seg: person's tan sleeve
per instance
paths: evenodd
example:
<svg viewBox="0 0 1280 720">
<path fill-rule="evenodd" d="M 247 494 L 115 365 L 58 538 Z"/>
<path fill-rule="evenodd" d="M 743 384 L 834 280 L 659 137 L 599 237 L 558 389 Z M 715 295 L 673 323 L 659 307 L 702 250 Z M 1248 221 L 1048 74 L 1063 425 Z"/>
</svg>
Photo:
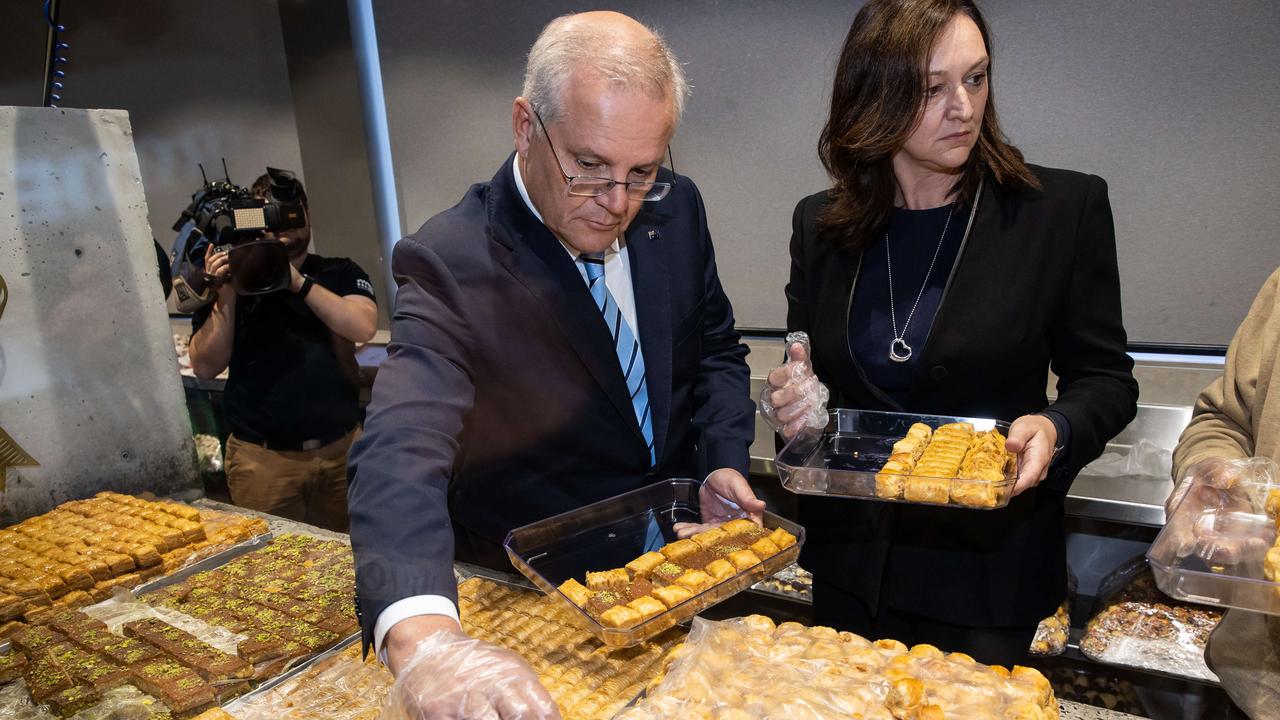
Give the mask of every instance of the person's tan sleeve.
<svg viewBox="0 0 1280 720">
<path fill-rule="evenodd" d="M 1231 459 L 1250 457 L 1254 454 L 1255 442 L 1254 418 L 1260 416 L 1261 408 L 1255 406 L 1256 392 L 1261 369 L 1268 356 L 1273 357 L 1280 347 L 1280 268 L 1263 285 L 1244 321 L 1238 329 L 1228 349 L 1223 375 L 1204 389 L 1197 398 L 1191 421 L 1181 436 L 1173 458 L 1173 479 L 1176 485 L 1183 479 L 1188 468 L 1196 462 L 1209 457 L 1220 457 Z"/>
</svg>

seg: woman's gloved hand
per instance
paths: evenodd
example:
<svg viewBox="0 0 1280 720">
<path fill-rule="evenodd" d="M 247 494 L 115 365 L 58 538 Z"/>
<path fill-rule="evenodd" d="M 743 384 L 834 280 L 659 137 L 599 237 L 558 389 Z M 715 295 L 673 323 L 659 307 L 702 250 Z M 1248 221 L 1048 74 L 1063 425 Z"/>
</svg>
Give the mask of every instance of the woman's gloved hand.
<svg viewBox="0 0 1280 720">
<path fill-rule="evenodd" d="M 786 362 L 769 373 L 766 384 L 759 401 L 760 412 L 772 428 L 789 441 L 805 427 L 824 429 L 828 422 L 827 403 L 829 399 L 829 390 L 814 374 L 810 360 L 810 346 L 807 333 L 795 332 L 787 335 L 785 342 L 787 357 Z"/>
</svg>

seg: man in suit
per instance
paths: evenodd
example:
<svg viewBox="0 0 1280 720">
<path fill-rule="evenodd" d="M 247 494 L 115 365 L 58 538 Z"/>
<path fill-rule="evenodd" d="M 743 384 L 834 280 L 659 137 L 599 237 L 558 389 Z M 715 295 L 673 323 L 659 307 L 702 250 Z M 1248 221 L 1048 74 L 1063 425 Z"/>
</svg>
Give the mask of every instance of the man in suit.
<svg viewBox="0 0 1280 720">
<path fill-rule="evenodd" d="M 474 185 L 457 206 L 434 217 L 396 247 L 392 264 L 398 287 L 388 359 L 380 368 L 362 439 L 351 451 L 349 511 L 364 636 L 400 678 L 401 698 L 427 716 L 464 716 L 493 710 L 503 717 L 554 717 L 554 706 L 520 658 L 462 635 L 457 618 L 454 558 L 510 568 L 500 543 L 510 529 L 670 477 L 706 477 L 701 495 L 704 517 L 738 508 L 758 518 L 764 507 L 745 481 L 755 420 L 745 356 L 717 271 L 702 201 L 693 182 L 663 167 L 688 89 L 679 64 L 662 39 L 641 24 L 617 13 L 583 13 L 551 21 L 530 50 L 523 92 L 511 106 L 515 151 L 490 182 Z M 496 669 L 490 674 L 457 670 L 477 662 Z"/>
</svg>

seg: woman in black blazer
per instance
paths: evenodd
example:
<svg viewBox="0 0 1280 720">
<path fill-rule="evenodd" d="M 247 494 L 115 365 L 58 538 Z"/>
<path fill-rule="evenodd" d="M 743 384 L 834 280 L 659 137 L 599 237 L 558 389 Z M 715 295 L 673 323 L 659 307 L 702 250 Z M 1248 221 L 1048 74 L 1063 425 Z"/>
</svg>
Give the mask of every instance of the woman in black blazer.
<svg viewBox="0 0 1280 720">
<path fill-rule="evenodd" d="M 770 413 L 786 437 L 793 434 L 815 410 L 809 368 L 830 390 L 831 406 L 1014 420 L 1006 447 L 1020 457 L 1016 495 L 1006 508 L 981 511 L 802 496 L 800 517 L 809 534 L 800 563 L 814 573 L 815 620 L 868 635 L 965 651 L 985 662 L 1008 664 L 1023 658 L 1039 621 L 1052 614 L 1067 592 L 1063 499 L 1074 477 L 1135 416 L 1137 392 L 1123 326 L 1113 226 L 1105 182 L 1096 176 L 1028 165 L 1002 135 L 990 97 L 990 45 L 984 19 L 970 0 L 872 0 L 857 14 L 839 61 L 829 119 L 820 142 L 820 154 L 835 187 L 800 201 L 794 213 L 787 329 L 809 333 L 811 358 L 797 352 L 770 376 Z M 1050 368 L 1058 376 L 1057 399 L 1050 405 L 1045 392 Z"/>
</svg>

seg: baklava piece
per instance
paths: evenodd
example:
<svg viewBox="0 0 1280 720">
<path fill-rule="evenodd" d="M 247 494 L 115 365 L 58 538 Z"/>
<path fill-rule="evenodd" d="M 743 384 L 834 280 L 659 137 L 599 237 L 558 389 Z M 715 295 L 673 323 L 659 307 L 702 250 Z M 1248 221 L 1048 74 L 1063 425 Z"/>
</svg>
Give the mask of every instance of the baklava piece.
<svg viewBox="0 0 1280 720">
<path fill-rule="evenodd" d="M 649 596 L 645 596 L 629 602 L 626 606 L 638 612 L 642 618 L 642 622 L 657 616 L 666 611 L 666 606 L 658 600 Z"/>
<path fill-rule="evenodd" d="M 730 553 L 726 558 L 737 570 L 742 571 L 749 569 L 753 567 L 761 562 L 761 558 L 751 550 L 747 549 Z"/>
<path fill-rule="evenodd" d="M 662 587 L 655 588 L 651 594 L 660 601 L 669 609 L 693 597 L 693 592 L 689 589 L 681 585 L 673 584 Z"/>
<path fill-rule="evenodd" d="M 623 605 L 617 605 L 604 612 L 600 617 L 601 623 L 607 627 L 614 628 L 626 628 L 631 627 L 639 623 L 643 620 L 643 616 L 636 609 Z"/>
<path fill-rule="evenodd" d="M 684 559 L 701 550 L 698 544 L 688 539 L 678 540 L 663 547 L 660 551 L 663 556 L 669 561 L 677 563 L 682 563 Z"/>
<path fill-rule="evenodd" d="M 650 551 L 631 561 L 624 567 L 635 576 L 640 577 L 648 577 L 656 568 L 668 559 L 661 552 Z"/>
<path fill-rule="evenodd" d="M 602 591 L 625 592 L 627 585 L 630 581 L 630 577 L 625 569 L 618 568 L 600 572 L 588 572 L 586 576 L 587 587 L 593 591 L 598 592 Z"/>
<path fill-rule="evenodd" d="M 702 570 L 691 569 L 685 571 L 675 582 L 689 589 L 696 594 L 701 592 L 711 587 L 715 582 L 712 577 Z"/>
<path fill-rule="evenodd" d="M 724 559 L 717 559 L 707 565 L 704 570 L 718 583 L 729 578 L 738 573 L 738 571 L 730 562 Z"/>
<path fill-rule="evenodd" d="M 588 588 L 580 583 L 575 578 L 570 578 L 559 586 L 560 592 L 570 599 L 574 604 L 580 607 L 585 606 L 592 596 L 592 591 Z"/>
</svg>

